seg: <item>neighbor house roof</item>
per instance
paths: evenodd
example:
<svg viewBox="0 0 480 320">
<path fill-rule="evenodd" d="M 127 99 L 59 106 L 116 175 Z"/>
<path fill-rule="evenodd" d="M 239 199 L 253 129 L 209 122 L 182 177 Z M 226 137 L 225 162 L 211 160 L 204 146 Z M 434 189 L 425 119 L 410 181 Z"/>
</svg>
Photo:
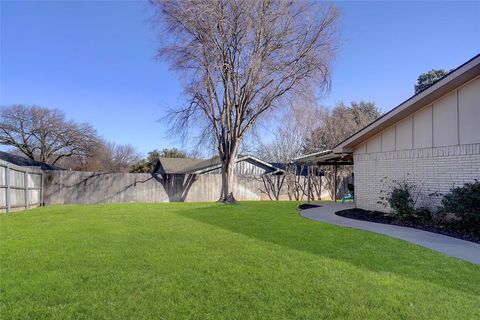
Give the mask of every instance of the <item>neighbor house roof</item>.
<svg viewBox="0 0 480 320">
<path fill-rule="evenodd" d="M 221 161 L 219 157 L 215 157 L 210 159 L 173 158 L 160 158 L 154 170 L 154 172 L 165 174 L 200 174 L 217 169 L 221 167 Z M 272 169 L 272 173 L 278 173 L 284 171 L 276 167 L 271 164 L 264 161 L 253 156 L 248 155 L 246 156 L 238 156 L 237 162 L 248 160 L 256 162 Z"/>
<path fill-rule="evenodd" d="M 353 147 L 365 140 L 379 133 L 390 126 L 411 114 L 419 110 L 467 82 L 474 79 L 480 75 L 480 54 L 479 54 L 459 67 L 452 71 L 435 83 L 426 89 L 414 95 L 378 119 L 362 129 L 339 144 L 333 150 L 334 153 L 349 153 L 353 152 Z"/>
<path fill-rule="evenodd" d="M 154 171 L 157 172 L 160 170 L 160 173 L 167 174 L 180 174 L 185 173 L 186 169 L 192 167 L 197 164 L 205 161 L 201 159 L 183 158 L 169 158 L 159 157 L 158 161 Z"/>
<path fill-rule="evenodd" d="M 16 155 L 5 152 L 0 151 L 0 160 L 3 160 L 18 166 L 29 167 L 36 167 L 45 170 L 63 170 L 63 168 L 62 168 L 42 162 L 33 160 L 31 159 Z"/>
</svg>

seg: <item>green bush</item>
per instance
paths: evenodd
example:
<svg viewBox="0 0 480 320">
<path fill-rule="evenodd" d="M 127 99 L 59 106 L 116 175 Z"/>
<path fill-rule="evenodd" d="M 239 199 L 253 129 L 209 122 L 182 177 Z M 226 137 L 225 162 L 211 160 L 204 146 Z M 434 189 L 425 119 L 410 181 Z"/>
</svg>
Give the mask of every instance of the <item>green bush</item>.
<svg viewBox="0 0 480 320">
<path fill-rule="evenodd" d="M 454 214 L 459 220 L 464 228 L 471 230 L 474 230 L 480 234 L 480 181 L 476 180 L 472 183 L 465 183 L 463 187 L 454 187 L 443 197 L 442 202 L 443 208 L 445 212 Z"/>
<path fill-rule="evenodd" d="M 415 206 L 415 201 L 414 197 L 416 186 L 407 182 L 398 182 L 390 191 L 387 195 L 386 199 L 397 219 L 407 220 L 413 217 L 416 213 Z"/>
<path fill-rule="evenodd" d="M 431 224 L 435 224 L 435 219 L 439 219 L 437 218 L 433 218 L 438 215 L 435 215 L 431 212 L 429 208 L 425 207 L 420 207 L 422 208 L 415 209 L 415 219 L 423 223 Z"/>
</svg>

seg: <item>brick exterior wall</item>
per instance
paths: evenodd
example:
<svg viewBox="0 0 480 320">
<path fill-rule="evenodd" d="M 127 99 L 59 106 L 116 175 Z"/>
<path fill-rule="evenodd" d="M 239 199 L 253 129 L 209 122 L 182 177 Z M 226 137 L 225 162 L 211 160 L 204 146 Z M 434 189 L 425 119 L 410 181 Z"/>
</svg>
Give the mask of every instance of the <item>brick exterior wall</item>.
<svg viewBox="0 0 480 320">
<path fill-rule="evenodd" d="M 355 191 L 357 207 L 368 210 L 390 211 L 378 202 L 381 190 L 387 189 L 392 184 L 392 180 L 404 180 L 414 183 L 419 189 L 420 196 L 416 206 L 424 206 L 434 209 L 440 204 L 442 196 L 428 196 L 436 191 L 443 194 L 449 191 L 452 186 L 459 186 L 466 182 L 472 182 L 475 178 L 480 180 L 480 144 L 471 144 L 469 145 L 461 145 L 385 152 L 354 154 Z"/>
</svg>

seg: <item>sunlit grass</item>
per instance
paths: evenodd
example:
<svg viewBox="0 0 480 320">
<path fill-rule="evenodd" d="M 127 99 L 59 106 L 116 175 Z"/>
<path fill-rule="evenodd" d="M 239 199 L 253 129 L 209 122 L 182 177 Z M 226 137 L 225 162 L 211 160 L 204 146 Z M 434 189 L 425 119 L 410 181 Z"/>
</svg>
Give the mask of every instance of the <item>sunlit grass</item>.
<svg viewBox="0 0 480 320">
<path fill-rule="evenodd" d="M 217 204 L 132 204 L 49 207 L 1 216 L 1 319 L 309 319 L 328 318 L 351 319 L 447 319 L 480 319 L 480 267 L 395 239 L 371 233 L 324 224 L 302 218 L 295 209 L 298 203 L 250 202 L 232 206 Z"/>
</svg>

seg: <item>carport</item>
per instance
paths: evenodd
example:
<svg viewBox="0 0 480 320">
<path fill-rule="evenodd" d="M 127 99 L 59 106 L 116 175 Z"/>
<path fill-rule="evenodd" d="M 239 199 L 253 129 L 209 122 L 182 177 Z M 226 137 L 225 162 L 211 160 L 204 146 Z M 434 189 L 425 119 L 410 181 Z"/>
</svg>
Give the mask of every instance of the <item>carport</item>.
<svg viewBox="0 0 480 320">
<path fill-rule="evenodd" d="M 335 153 L 331 150 L 326 150 L 318 152 L 309 154 L 295 159 L 295 163 L 306 165 L 308 169 L 308 184 L 307 197 L 307 201 L 309 204 L 312 198 L 311 193 L 311 173 L 310 171 L 312 166 L 332 166 L 334 173 L 334 193 L 333 197 L 335 202 L 337 201 L 337 187 L 338 181 L 337 176 L 338 166 L 353 165 L 353 156 L 351 153 L 347 153 L 339 154 Z"/>
</svg>

